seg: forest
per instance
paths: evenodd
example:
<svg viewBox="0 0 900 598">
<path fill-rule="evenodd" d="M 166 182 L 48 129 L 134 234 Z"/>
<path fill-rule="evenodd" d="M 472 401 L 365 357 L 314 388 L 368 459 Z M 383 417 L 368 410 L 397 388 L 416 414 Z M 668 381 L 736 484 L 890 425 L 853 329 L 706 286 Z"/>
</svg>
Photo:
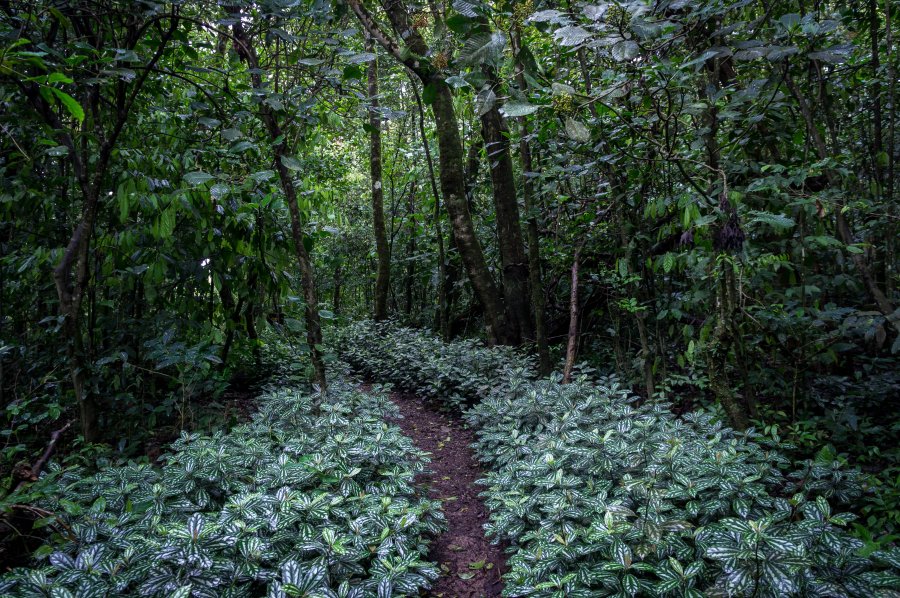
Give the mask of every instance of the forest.
<svg viewBox="0 0 900 598">
<path fill-rule="evenodd" d="M 310 598 L 883 597 L 900 598 L 900 214 L 898 199 L 899 0 L 0 0 L 0 597 Z"/>
</svg>

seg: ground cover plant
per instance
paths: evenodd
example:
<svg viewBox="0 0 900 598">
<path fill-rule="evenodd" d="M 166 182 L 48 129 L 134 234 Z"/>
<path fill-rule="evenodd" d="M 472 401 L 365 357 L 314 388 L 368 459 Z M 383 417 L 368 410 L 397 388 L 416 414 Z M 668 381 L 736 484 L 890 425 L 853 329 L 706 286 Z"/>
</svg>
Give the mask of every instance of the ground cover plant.
<svg viewBox="0 0 900 598">
<path fill-rule="evenodd" d="M 900 549 L 861 553 L 864 543 L 849 534 L 846 527 L 857 517 L 844 509 L 862 493 L 858 471 L 846 470 L 827 450 L 800 464 L 789 463 L 777 444 L 757 434 L 736 432 L 701 411 L 676 417 L 665 402 L 643 402 L 613 379 L 579 379 L 564 385 L 557 379 L 536 379 L 533 372 L 510 360 L 467 399 L 474 405 L 465 416 L 478 433 L 477 452 L 490 471 L 483 481 L 487 506 L 493 511 L 486 532 L 497 539 L 508 540 L 513 548 L 505 596 L 900 596 Z M 390 378 L 393 371 L 403 384 L 433 393 L 432 371 L 460 372 L 468 363 L 433 365 L 426 354 L 434 353 L 434 341 L 426 333 L 364 323 L 352 326 L 344 339 L 355 363 L 364 364 L 378 354 L 376 375 Z M 448 348 L 448 360 L 469 352 Z M 401 350 L 385 353 L 385 346 Z"/>
<path fill-rule="evenodd" d="M 28 565 L 63 590 L 92 560 L 73 531 L 104 514 L 128 519 L 126 539 L 104 528 L 101 568 L 130 546 L 144 556 L 194 534 L 212 560 L 202 577 L 178 573 L 191 592 L 267 591 L 283 578 L 288 557 L 305 569 L 313 555 L 276 545 L 251 583 L 222 520 L 230 496 L 251 493 L 272 513 L 274 442 L 305 429 L 257 434 L 256 398 L 264 388 L 289 388 L 355 409 L 335 348 L 374 384 L 393 383 L 413 405 L 412 440 L 460 454 L 460 435 L 423 433 L 434 420 L 475 426 L 494 518 L 490 536 L 517 547 L 507 593 L 734 593 L 889 592 L 891 551 L 900 543 L 900 197 L 899 0 L 233 0 L 3 0 L 0 4 L 0 575 Z M 329 571 L 315 584 L 367 593 L 384 560 L 361 560 L 362 573 Z M 180 471 L 202 466 L 221 450 L 245 476 L 210 473 L 202 484 Z M 149 559 L 98 576 L 107 585 L 137 571 L 123 592 L 160 591 L 141 577 Z M 469 480 L 443 473 L 457 484 L 479 518 L 487 511 Z M 298 480 L 300 493 L 334 490 L 329 476 Z M 139 497 L 141 506 L 97 494 L 112 483 Z M 159 483 L 164 495 L 160 513 L 146 516 L 150 489 Z M 384 472 L 362 468 L 350 481 L 378 485 Z M 60 573 L 46 551 L 68 553 L 75 567 Z M 261 444 L 266 465 L 253 472 L 245 463 Z M 207 557 L 170 566 L 205 568 Z M 164 494 L 192 484 L 186 499 Z M 382 517 L 380 501 L 359 502 Z"/>
<path fill-rule="evenodd" d="M 440 531 L 444 519 L 437 502 L 428 499 L 411 482 L 428 461 L 384 416 L 395 409 L 381 393 L 363 393 L 353 386 L 335 382 L 328 398 L 289 389 L 273 391 L 261 397 L 253 420 L 225 434 L 185 434 L 173 444 L 161 467 L 135 464 L 111 466 L 92 474 L 76 469 L 50 474 L 56 476 L 54 498 L 34 506 L 48 517 L 43 522 L 52 532 L 36 568 L 17 570 L 2 579 L 0 594 L 16 596 L 176 596 L 180 597 L 255 596 L 327 596 L 340 598 L 415 594 L 437 577 L 437 569 L 424 559 L 430 535 Z"/>
</svg>

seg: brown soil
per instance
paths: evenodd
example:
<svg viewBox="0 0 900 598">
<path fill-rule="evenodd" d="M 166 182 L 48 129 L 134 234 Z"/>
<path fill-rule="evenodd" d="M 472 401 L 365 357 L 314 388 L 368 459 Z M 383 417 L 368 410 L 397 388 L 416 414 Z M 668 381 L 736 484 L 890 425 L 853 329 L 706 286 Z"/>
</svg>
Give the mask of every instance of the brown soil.
<svg viewBox="0 0 900 598">
<path fill-rule="evenodd" d="M 481 475 L 481 470 L 470 447 L 476 436 L 453 417 L 428 408 L 421 399 L 412 395 L 394 392 L 390 398 L 399 408 L 403 418 L 394 421 L 419 448 L 431 454 L 431 463 L 427 472 L 421 475 L 419 481 L 429 486 L 429 496 L 442 501 L 449 529 L 434 540 L 429 557 L 440 566 L 443 573 L 428 595 L 440 598 L 491 598 L 501 596 L 503 585 L 500 577 L 507 571 L 502 546 L 491 544 L 484 534 L 483 526 L 488 520 L 488 510 L 478 495 L 482 487 L 475 484 Z"/>
</svg>

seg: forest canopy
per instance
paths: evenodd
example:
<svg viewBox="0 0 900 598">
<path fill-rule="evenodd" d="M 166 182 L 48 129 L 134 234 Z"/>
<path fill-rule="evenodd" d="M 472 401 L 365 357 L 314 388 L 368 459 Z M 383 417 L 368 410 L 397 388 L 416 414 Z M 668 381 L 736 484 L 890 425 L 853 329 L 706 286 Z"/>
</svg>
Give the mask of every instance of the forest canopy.
<svg viewBox="0 0 900 598">
<path fill-rule="evenodd" d="M 399 424 L 393 395 L 358 383 L 395 384 L 476 435 L 473 458 L 482 471 L 487 537 L 509 547 L 503 590 L 509 596 L 680 595 L 897 595 L 900 525 L 900 298 L 896 105 L 898 3 L 894 0 L 662 0 L 551 2 L 540 0 L 273 0 L 232 2 L 129 0 L 0 0 L 0 471 L 4 479 L 0 511 L 0 591 L 21 595 L 416 595 L 446 576 L 430 542 L 456 525 L 421 482 L 429 461 L 414 433 Z M 290 512 L 281 530 L 242 532 L 233 527 Z M 166 527 L 188 544 L 167 544 Z"/>
</svg>

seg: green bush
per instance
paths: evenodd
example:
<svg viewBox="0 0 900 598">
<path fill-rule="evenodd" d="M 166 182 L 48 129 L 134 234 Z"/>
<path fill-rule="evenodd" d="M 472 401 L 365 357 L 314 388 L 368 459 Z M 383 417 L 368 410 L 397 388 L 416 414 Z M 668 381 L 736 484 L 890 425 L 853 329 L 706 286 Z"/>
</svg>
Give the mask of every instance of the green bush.
<svg viewBox="0 0 900 598">
<path fill-rule="evenodd" d="M 555 380 L 536 380 L 530 368 L 507 362 L 492 381 L 478 374 L 480 390 L 464 396 L 463 401 L 475 404 L 465 417 L 478 431 L 477 453 L 488 469 L 483 495 L 492 515 L 486 533 L 511 545 L 510 571 L 506 578 L 506 596 L 867 596 L 900 596 L 900 549 L 860 555 L 862 544 L 843 529 L 855 518 L 832 508 L 860 497 L 859 473 L 844 470 L 827 451 L 797 467 L 788 462 L 776 445 L 753 433 L 737 433 L 699 412 L 676 417 L 665 403 L 641 404 L 613 379 L 588 380 L 586 375 L 566 386 Z M 467 353 L 452 347 L 442 354 L 434 353 L 435 340 L 422 333 L 358 323 L 345 332 L 357 364 L 377 363 L 376 375 L 434 394 L 433 370 L 463 375 L 469 356 L 461 364 L 439 363 L 444 355 L 455 356 Z M 400 346 L 400 351 L 385 351 L 385 347 Z"/>
<path fill-rule="evenodd" d="M 498 374 L 517 367 L 534 370 L 533 358 L 509 347 L 486 347 L 482 342 L 470 339 L 447 343 L 413 329 L 403 327 L 394 322 L 382 322 L 360 321 L 343 328 L 337 336 L 341 359 L 359 371 L 364 372 L 379 381 L 389 381 L 403 390 L 415 392 L 452 410 L 461 410 L 492 390 L 499 378 Z"/>
<path fill-rule="evenodd" d="M 437 568 L 422 559 L 427 552 L 427 536 L 440 531 L 444 524 L 438 502 L 427 499 L 411 482 L 428 461 L 394 425 L 386 423 L 382 417 L 394 408 L 382 392 L 364 393 L 338 381 L 325 400 L 289 390 L 273 392 L 260 398 L 259 410 L 250 423 L 210 436 L 182 434 L 161 468 L 135 464 L 107 468 L 91 476 L 80 470 L 61 472 L 58 499 L 39 506 L 56 515 L 43 522 L 54 528 L 46 566 L 15 571 L 3 578 L 0 594 L 19 596 L 272 596 L 365 597 L 416 594 L 438 576 Z"/>
</svg>

